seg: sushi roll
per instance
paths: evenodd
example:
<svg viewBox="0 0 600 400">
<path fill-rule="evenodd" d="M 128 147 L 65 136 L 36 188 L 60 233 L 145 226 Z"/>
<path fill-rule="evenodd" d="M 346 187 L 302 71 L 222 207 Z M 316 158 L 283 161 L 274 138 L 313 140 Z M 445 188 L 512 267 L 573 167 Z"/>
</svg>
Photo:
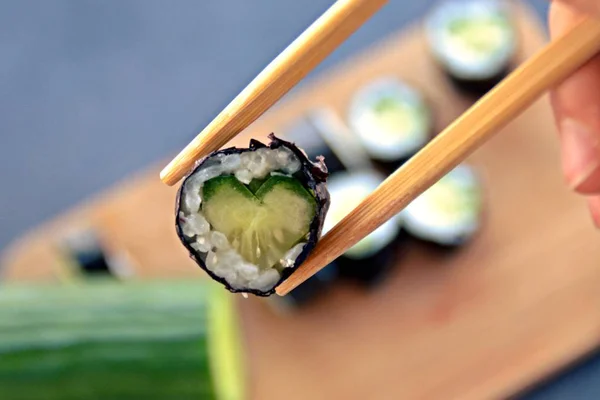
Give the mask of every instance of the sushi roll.
<svg viewBox="0 0 600 400">
<path fill-rule="evenodd" d="M 429 107 L 421 93 L 413 87 L 396 78 L 390 77 L 384 77 L 372 82 L 359 90 L 352 99 L 348 113 L 348 119 L 349 125 L 372 160 L 387 173 L 391 173 L 426 145 L 431 138 L 433 133 L 432 115 Z"/>
<path fill-rule="evenodd" d="M 302 142 L 304 151 L 310 159 L 322 156 L 327 165 L 328 171 L 330 175 L 338 172 L 373 167 L 368 155 L 360 143 L 345 124 L 342 118 L 329 108 L 317 108 L 309 111 L 302 117 L 294 121 L 284 130 L 286 138 L 293 142 Z"/>
<path fill-rule="evenodd" d="M 291 291 L 285 296 L 275 296 L 270 299 L 275 302 L 274 306 L 277 308 L 294 309 L 300 308 L 306 306 L 322 296 L 337 282 L 339 275 L 339 271 L 336 265 L 332 263 L 323 268 L 300 285 Z"/>
<path fill-rule="evenodd" d="M 278 285 L 284 280 L 306 259 L 320 237 L 323 225 L 330 201 L 326 185 L 328 171 L 321 158 L 312 163 L 294 143 L 284 141 L 271 134 L 268 146 L 256 140 L 251 140 L 249 148 L 229 148 L 215 152 L 201 160 L 193 170 L 184 180 L 178 192 L 176 203 L 176 233 L 194 261 L 213 278 L 233 293 L 249 293 L 259 296 L 271 296 Z"/>
<path fill-rule="evenodd" d="M 479 229 L 482 211 L 482 192 L 480 184 L 474 171 L 470 166 L 464 164 L 458 166 L 409 204 L 400 214 L 403 228 L 411 235 L 416 238 L 436 245 L 442 248 L 454 248 L 463 245 L 471 239 Z"/>
<path fill-rule="evenodd" d="M 432 54 L 457 89 L 476 96 L 483 95 L 503 79 L 511 70 L 517 47 L 517 34 L 508 5 L 503 0 L 446 0 L 436 6 L 425 20 L 426 35 Z"/>
<path fill-rule="evenodd" d="M 321 133 L 310 118 L 304 116 L 295 120 L 283 129 L 285 138 L 292 142 L 298 143 L 302 143 L 302 148 L 309 159 L 315 159 L 318 157 L 322 157 L 327 166 L 328 173 L 332 174 L 339 171 L 344 171 L 347 169 L 344 162 L 340 158 L 340 157 L 324 139 Z"/>
<path fill-rule="evenodd" d="M 122 262 L 120 258 L 110 253 L 100 239 L 99 235 L 91 228 L 89 229 L 78 229 L 68 232 L 65 236 L 61 238 L 58 245 L 58 249 L 64 258 L 65 264 L 71 268 L 68 272 L 70 276 L 77 275 L 81 277 L 126 277 L 129 273 L 129 266 Z"/>
<path fill-rule="evenodd" d="M 395 263 L 395 250 L 400 231 L 399 225 L 393 220 L 389 220 L 348 250 L 334 262 L 342 278 L 358 282 L 362 284 L 371 285 L 380 281 Z M 332 174 L 328 180 L 328 188 L 331 198 L 330 209 L 325 221 L 324 232 L 328 231 L 349 213 L 383 181 L 383 176 L 374 170 L 364 170 L 344 173 Z"/>
<path fill-rule="evenodd" d="M 113 276 L 114 272 L 111 267 L 107 256 L 98 239 L 94 233 L 90 231 L 85 231 L 72 236 L 66 239 L 64 245 L 64 251 L 69 254 L 81 272 L 85 275 L 90 275 L 95 276 L 99 275 L 106 276 Z"/>
<path fill-rule="evenodd" d="M 334 110 L 327 108 L 317 108 L 309 111 L 307 115 L 309 122 L 316 130 L 322 139 L 325 146 L 330 149 L 338 158 L 343 166 L 340 171 L 345 171 L 352 170 L 374 168 L 373 164 L 370 159 L 368 154 L 363 146 L 357 138 L 350 130 L 341 117 Z M 339 171 L 330 170 L 330 175 Z"/>
</svg>

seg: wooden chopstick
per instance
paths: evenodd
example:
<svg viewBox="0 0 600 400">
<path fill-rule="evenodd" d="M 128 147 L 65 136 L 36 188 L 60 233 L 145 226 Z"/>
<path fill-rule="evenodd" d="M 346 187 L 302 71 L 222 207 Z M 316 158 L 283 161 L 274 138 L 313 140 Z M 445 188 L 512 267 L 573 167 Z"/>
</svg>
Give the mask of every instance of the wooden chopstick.
<svg viewBox="0 0 600 400">
<path fill-rule="evenodd" d="M 261 72 L 210 124 L 161 171 L 160 178 L 166 185 L 174 185 L 188 173 L 198 159 L 220 148 L 252 123 L 273 105 L 382 7 L 386 4 L 389 0 L 338 0 L 318 19 Z"/>
<path fill-rule="evenodd" d="M 383 183 L 321 239 L 310 256 L 293 274 L 276 289 L 277 294 L 285 295 L 342 254 L 399 212 L 472 153 L 506 124 L 527 108 L 545 91 L 566 78 L 600 51 L 600 20 L 585 16 L 570 32 L 550 43 L 518 68 L 450 125 L 404 165 L 386 179 Z"/>
</svg>

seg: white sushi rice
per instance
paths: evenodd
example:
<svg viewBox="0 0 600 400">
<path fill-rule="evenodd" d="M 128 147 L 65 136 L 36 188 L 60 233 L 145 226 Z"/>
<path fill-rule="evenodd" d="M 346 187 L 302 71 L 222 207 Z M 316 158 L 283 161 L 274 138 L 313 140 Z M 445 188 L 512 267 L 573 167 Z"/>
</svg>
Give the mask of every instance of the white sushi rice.
<svg viewBox="0 0 600 400">
<path fill-rule="evenodd" d="M 373 192 L 385 178 L 378 173 L 370 170 L 364 170 L 357 172 L 339 172 L 331 176 L 328 181 L 328 190 L 332 201 L 325 221 L 323 230 L 325 234 L 332 228 L 372 192 Z M 347 257 L 358 259 L 365 258 L 375 254 L 390 243 L 395 238 L 399 231 L 399 225 L 392 219 L 383 224 L 343 254 Z"/>
<path fill-rule="evenodd" d="M 438 5 L 427 18 L 425 25 L 427 38 L 434 56 L 440 60 L 454 76 L 464 79 L 488 79 L 501 73 L 515 53 L 516 48 L 515 29 L 511 20 L 507 1 L 497 0 L 445 0 Z M 486 19 L 491 17 L 500 18 L 506 22 L 503 26 L 491 23 L 483 25 L 484 32 L 480 32 L 475 39 L 491 48 L 491 51 L 479 51 L 472 46 L 463 39 L 449 32 L 449 26 L 453 21 L 466 19 L 471 20 Z"/>
<path fill-rule="evenodd" d="M 458 238 L 467 238 L 471 236 L 479 229 L 482 200 L 479 182 L 474 170 L 469 166 L 465 164 L 458 166 L 407 206 L 401 213 L 403 225 L 414 236 L 441 244 L 450 245 L 454 244 Z"/>
<path fill-rule="evenodd" d="M 264 291 L 271 290 L 281 277 L 280 270 L 293 266 L 297 258 L 301 253 L 306 243 L 299 243 L 287 252 L 276 267 L 265 269 L 246 261 L 230 244 L 227 238 L 223 233 L 213 230 L 201 211 L 203 184 L 208 180 L 223 175 L 234 175 L 241 183 L 248 184 L 254 179 L 262 179 L 269 175 L 292 175 L 300 170 L 301 162 L 293 152 L 283 146 L 277 149 L 264 148 L 239 154 L 217 155 L 206 162 L 206 166 L 197 171 L 187 180 L 183 189 L 179 216 L 181 229 L 193 249 L 205 255 L 205 263 L 208 270 L 227 281 L 231 287 L 238 290 L 249 289 Z"/>
<path fill-rule="evenodd" d="M 348 117 L 349 125 L 369 154 L 375 158 L 386 161 L 394 161 L 411 156 L 429 141 L 432 129 L 430 113 L 421 94 L 414 88 L 394 77 L 381 77 L 361 88 L 355 95 L 350 106 Z M 399 108 L 396 112 L 387 112 L 383 115 L 376 111 L 376 105 L 383 99 L 393 100 Z"/>
</svg>

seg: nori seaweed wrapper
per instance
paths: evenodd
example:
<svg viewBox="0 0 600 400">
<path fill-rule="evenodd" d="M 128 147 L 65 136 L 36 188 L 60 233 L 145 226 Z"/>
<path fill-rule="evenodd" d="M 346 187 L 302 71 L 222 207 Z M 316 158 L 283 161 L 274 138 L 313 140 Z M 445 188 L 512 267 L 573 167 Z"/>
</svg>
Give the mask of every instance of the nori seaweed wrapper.
<svg viewBox="0 0 600 400">
<path fill-rule="evenodd" d="M 330 203 L 330 197 L 326 186 L 326 182 L 329 175 L 327 167 L 322 156 L 316 157 L 316 161 L 309 160 L 306 154 L 294 143 L 282 140 L 273 133 L 268 135 L 270 142 L 265 144 L 255 139 L 251 139 L 248 148 L 231 147 L 214 152 L 198 161 L 195 167 L 183 180 L 176 196 L 175 219 L 175 226 L 178 237 L 189 253 L 191 258 L 214 280 L 224 285 L 226 289 L 233 293 L 249 293 L 262 297 L 268 297 L 275 293 L 275 289 L 293 273 L 306 259 L 314 248 L 321 236 L 324 222 Z M 197 171 L 201 169 L 215 157 L 222 155 L 239 154 L 254 151 L 263 148 L 277 149 L 283 147 L 288 149 L 297 157 L 301 164 L 300 170 L 292 175 L 310 192 L 314 195 L 317 205 L 316 213 L 310 225 L 309 232 L 309 237 L 304 247 L 292 266 L 285 268 L 281 271 L 281 277 L 271 290 L 265 291 L 250 288 L 236 289 L 230 286 L 226 280 L 210 271 L 205 264 L 205 254 L 193 249 L 183 233 L 180 225 L 179 214 L 182 207 L 182 201 L 185 184 Z"/>
<path fill-rule="evenodd" d="M 509 75 L 513 68 L 512 64 L 508 63 L 503 70 L 498 73 L 497 74 L 486 79 L 465 79 L 455 76 L 442 65 L 440 66 L 444 71 L 445 75 L 455 89 L 461 93 L 474 99 L 475 100 L 483 96 L 501 82 L 505 78 Z"/>
<path fill-rule="evenodd" d="M 376 253 L 365 258 L 353 258 L 343 255 L 333 262 L 338 268 L 341 278 L 352 281 L 366 287 L 373 287 L 383 282 L 388 275 L 393 271 L 397 263 L 396 255 L 397 249 L 397 244 L 395 240 L 387 245 Z"/>
<path fill-rule="evenodd" d="M 288 293 L 286 296 L 282 297 L 277 296 L 277 300 L 281 301 L 295 308 L 298 308 L 306 306 L 314 302 L 321 296 L 325 295 L 338 278 L 339 272 L 336 265 L 332 263 L 320 270 L 300 285 Z"/>
</svg>

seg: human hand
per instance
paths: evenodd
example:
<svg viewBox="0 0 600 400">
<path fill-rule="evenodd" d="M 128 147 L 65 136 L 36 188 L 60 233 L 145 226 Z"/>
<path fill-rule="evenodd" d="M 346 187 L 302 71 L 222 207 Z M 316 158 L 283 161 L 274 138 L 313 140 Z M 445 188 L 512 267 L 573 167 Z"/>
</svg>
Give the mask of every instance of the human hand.
<svg viewBox="0 0 600 400">
<path fill-rule="evenodd" d="M 585 196 L 595 224 L 600 229 L 600 56 L 597 56 L 559 86 L 551 91 L 551 102 L 560 136 L 563 171 L 570 187 L 575 191 Z M 553 38 L 562 35 L 572 27 L 584 15 L 593 13 L 600 16 L 600 0 L 554 0 L 550 6 L 549 19 L 550 34 Z"/>
</svg>

